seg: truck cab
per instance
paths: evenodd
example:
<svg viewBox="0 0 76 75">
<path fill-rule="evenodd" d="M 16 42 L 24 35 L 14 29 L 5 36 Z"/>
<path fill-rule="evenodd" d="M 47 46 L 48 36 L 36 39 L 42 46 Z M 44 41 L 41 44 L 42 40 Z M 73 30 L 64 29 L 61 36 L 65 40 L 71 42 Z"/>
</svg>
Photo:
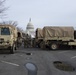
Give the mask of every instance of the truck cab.
<svg viewBox="0 0 76 75">
<path fill-rule="evenodd" d="M 6 49 L 10 50 L 10 53 L 14 53 L 14 51 L 16 48 L 17 34 L 16 36 L 17 30 L 15 30 L 15 28 L 10 25 L 0 25 L 0 49 L 5 49 L 6 51 Z"/>
</svg>

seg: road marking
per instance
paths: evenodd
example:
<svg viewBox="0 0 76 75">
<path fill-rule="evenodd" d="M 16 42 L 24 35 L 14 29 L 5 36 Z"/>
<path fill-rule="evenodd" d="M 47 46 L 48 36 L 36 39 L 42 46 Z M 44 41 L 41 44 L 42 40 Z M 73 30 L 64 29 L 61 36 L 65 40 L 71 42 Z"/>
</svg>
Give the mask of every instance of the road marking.
<svg viewBox="0 0 76 75">
<path fill-rule="evenodd" d="M 5 61 L 0 61 L 4 63 L 5 63 L 16 66 L 20 66 L 17 64 Z"/>
<path fill-rule="evenodd" d="M 62 51 L 58 53 L 64 53 L 69 51 Z"/>
<path fill-rule="evenodd" d="M 72 59 L 76 58 L 76 56 L 74 56 L 72 57 L 70 58 Z"/>
</svg>

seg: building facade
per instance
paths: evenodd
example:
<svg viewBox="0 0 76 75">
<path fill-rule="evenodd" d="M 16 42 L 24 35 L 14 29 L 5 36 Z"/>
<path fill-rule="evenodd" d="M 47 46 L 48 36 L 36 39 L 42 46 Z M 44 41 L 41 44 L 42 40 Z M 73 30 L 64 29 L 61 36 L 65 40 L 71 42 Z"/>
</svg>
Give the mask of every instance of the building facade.
<svg viewBox="0 0 76 75">
<path fill-rule="evenodd" d="M 33 39 L 35 36 L 34 26 L 31 22 L 31 19 L 30 19 L 28 24 L 27 25 L 26 30 L 26 34 L 30 35 Z"/>
</svg>

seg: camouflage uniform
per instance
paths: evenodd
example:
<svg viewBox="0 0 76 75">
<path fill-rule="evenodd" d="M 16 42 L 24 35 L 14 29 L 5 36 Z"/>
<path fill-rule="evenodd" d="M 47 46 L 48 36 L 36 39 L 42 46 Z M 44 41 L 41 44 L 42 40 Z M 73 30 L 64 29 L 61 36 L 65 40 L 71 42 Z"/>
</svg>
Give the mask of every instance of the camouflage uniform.
<svg viewBox="0 0 76 75">
<path fill-rule="evenodd" d="M 25 36 L 24 41 L 24 48 L 28 47 L 27 46 L 27 38 Z"/>
<path fill-rule="evenodd" d="M 17 39 L 17 45 L 19 48 L 22 44 L 22 39 L 23 38 L 19 37 Z"/>
<path fill-rule="evenodd" d="M 27 35 L 24 40 L 24 48 L 29 47 L 31 47 L 31 39 L 29 35 Z"/>
</svg>

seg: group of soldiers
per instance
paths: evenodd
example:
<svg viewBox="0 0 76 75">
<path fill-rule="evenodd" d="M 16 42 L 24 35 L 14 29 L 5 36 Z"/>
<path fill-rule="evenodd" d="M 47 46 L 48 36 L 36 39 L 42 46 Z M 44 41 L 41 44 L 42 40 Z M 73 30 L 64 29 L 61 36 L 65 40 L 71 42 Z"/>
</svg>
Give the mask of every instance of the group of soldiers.
<svg viewBox="0 0 76 75">
<path fill-rule="evenodd" d="M 32 47 L 32 39 L 30 35 L 29 37 L 28 33 L 24 39 L 24 48 Z"/>
<path fill-rule="evenodd" d="M 34 47 L 33 46 L 34 44 L 33 43 L 34 39 L 33 41 L 33 37 L 32 39 L 31 36 L 27 34 L 26 35 L 24 38 L 18 37 L 17 42 L 18 47 L 22 46 L 23 43 L 24 48 Z"/>
</svg>

